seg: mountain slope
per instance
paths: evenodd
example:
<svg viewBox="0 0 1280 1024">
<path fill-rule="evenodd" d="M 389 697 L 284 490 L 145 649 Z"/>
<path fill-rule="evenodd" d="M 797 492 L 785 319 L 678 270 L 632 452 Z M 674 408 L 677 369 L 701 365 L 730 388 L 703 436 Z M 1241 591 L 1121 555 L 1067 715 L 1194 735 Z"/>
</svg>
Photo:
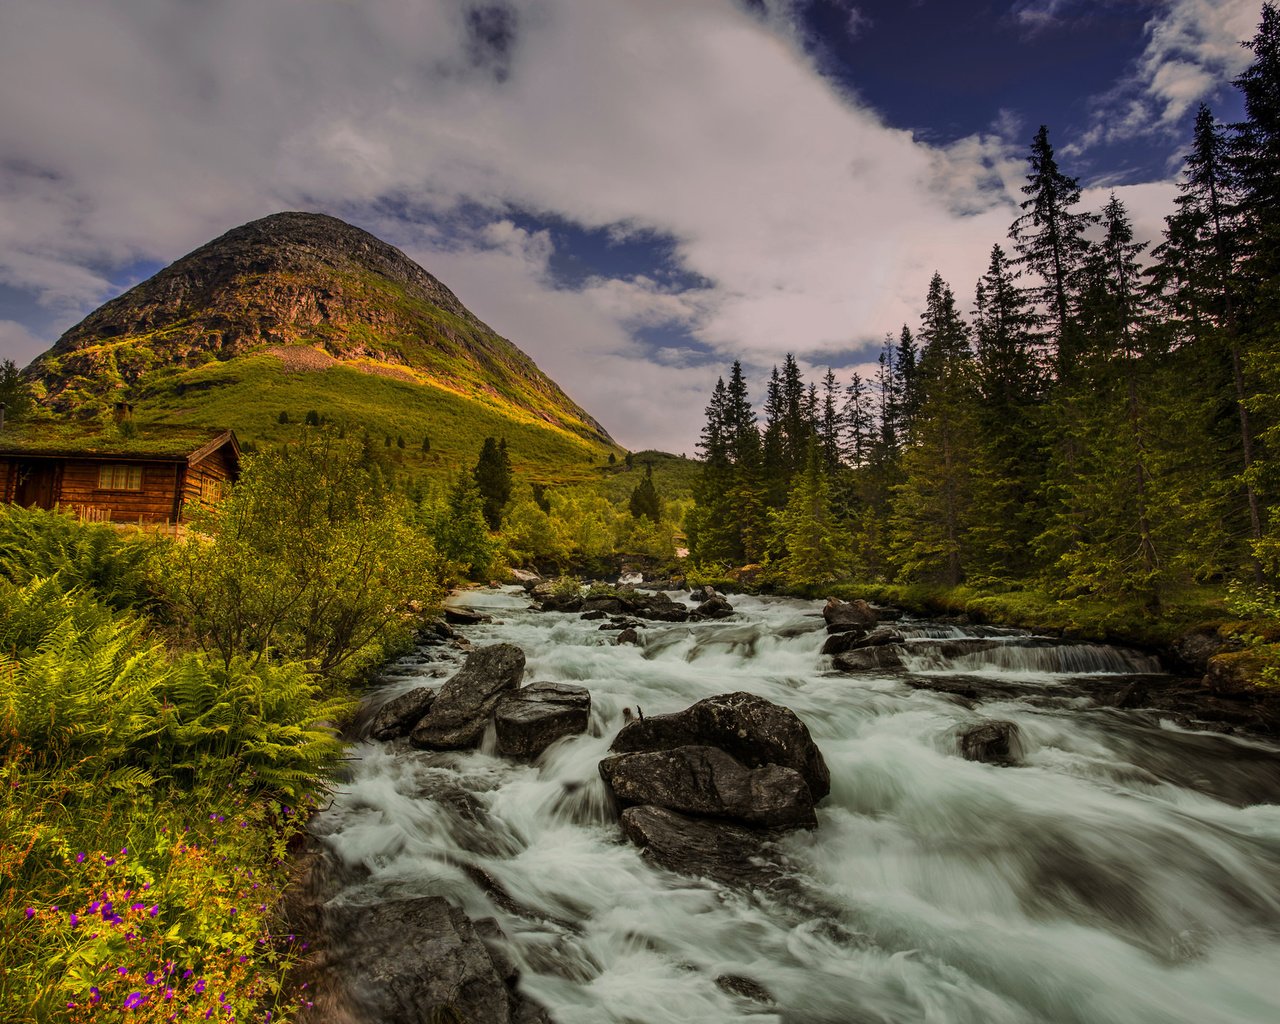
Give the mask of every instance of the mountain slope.
<svg viewBox="0 0 1280 1024">
<path fill-rule="evenodd" d="M 406 445 L 421 450 L 424 436 L 431 436 L 435 462 L 448 461 L 451 446 L 470 459 L 485 433 L 507 434 L 516 459 L 537 476 L 602 459 L 617 448 L 603 428 L 515 346 L 482 323 L 444 285 L 394 247 L 333 217 L 304 213 L 281 213 L 241 226 L 189 254 L 86 317 L 28 368 L 47 407 L 59 412 L 100 408 L 121 398 L 135 402 L 142 420 L 231 426 L 248 439 L 275 437 L 281 411 L 300 421 L 310 410 L 352 429 L 406 440 Z"/>
</svg>

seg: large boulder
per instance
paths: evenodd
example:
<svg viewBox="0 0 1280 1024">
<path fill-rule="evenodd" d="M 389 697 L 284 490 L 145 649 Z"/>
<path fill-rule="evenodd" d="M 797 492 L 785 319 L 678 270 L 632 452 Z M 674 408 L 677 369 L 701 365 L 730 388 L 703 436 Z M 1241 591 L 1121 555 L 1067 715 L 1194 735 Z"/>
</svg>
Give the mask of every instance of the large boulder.
<svg viewBox="0 0 1280 1024">
<path fill-rule="evenodd" d="M 410 742 L 415 747 L 433 749 L 462 749 L 476 746 L 484 734 L 495 706 L 504 694 L 518 687 L 523 676 L 525 657 L 520 647 L 504 643 L 477 649 L 469 654 L 461 670 L 441 688 L 429 712 L 419 721 L 410 734 Z"/>
<path fill-rule="evenodd" d="M 750 829 L 721 821 L 698 820 L 657 806 L 638 806 L 624 809 L 619 820 L 623 833 L 634 844 L 642 848 L 646 858 L 669 870 L 688 875 L 707 877 L 728 885 L 749 886 L 765 886 L 779 880 L 784 872 L 775 861 L 780 859 L 767 856 L 776 835 L 765 830 Z"/>
<path fill-rule="evenodd" d="M 689 609 L 683 604 L 673 601 L 664 591 L 651 594 L 635 594 L 628 603 L 627 611 L 641 618 L 669 622 L 686 622 L 690 616 Z"/>
<path fill-rule="evenodd" d="M 373 739 L 387 741 L 408 735 L 416 724 L 429 712 L 436 696 L 436 691 L 426 687 L 419 687 L 389 701 L 377 710 L 370 722 L 368 732 Z"/>
<path fill-rule="evenodd" d="M 668 750 L 683 746 L 712 746 L 724 751 L 748 767 L 756 768 L 771 764 L 793 769 L 803 777 L 815 803 L 830 792 L 830 773 L 805 724 L 790 709 L 747 692 L 736 692 L 707 698 L 680 712 L 641 719 L 625 725 L 609 749 L 615 753 Z"/>
<path fill-rule="evenodd" d="M 539 599 L 540 610 L 547 612 L 574 613 L 580 612 L 583 607 L 583 598 L 576 594 L 550 593 Z"/>
<path fill-rule="evenodd" d="M 461 607 L 446 607 L 443 612 L 445 622 L 451 625 L 468 626 L 484 624 L 492 622 L 492 617 L 487 614 Z"/>
<path fill-rule="evenodd" d="M 906 638 L 898 631 L 888 627 L 881 626 L 867 632 L 861 629 L 856 629 L 829 635 L 821 651 L 822 655 L 834 655 L 857 649 L 891 645 L 903 643 Z"/>
<path fill-rule="evenodd" d="M 536 682 L 501 697 L 496 706 L 494 716 L 498 749 L 501 753 L 519 757 L 536 757 L 555 741 L 563 737 L 584 732 L 588 725 L 590 714 L 590 693 L 583 687 L 551 682 Z"/>
<path fill-rule="evenodd" d="M 337 910 L 333 933 L 341 936 L 333 967 L 355 1018 L 368 1024 L 409 1024 L 413 1022 L 462 1020 L 477 1024 L 549 1024 L 544 1010 L 517 991 L 518 972 L 496 945 L 502 935 L 494 922 L 472 922 L 465 913 L 440 897 L 430 896 Z M 495 948 L 488 948 L 483 938 L 489 938 Z"/>
<path fill-rule="evenodd" d="M 992 720 L 965 728 L 958 735 L 958 742 L 961 755 L 971 761 L 995 764 L 1012 764 L 1020 760 L 1022 753 L 1021 734 L 1015 723 L 1002 720 Z"/>
<path fill-rule="evenodd" d="M 600 761 L 599 771 L 620 803 L 627 805 L 651 804 L 679 812 L 708 817 L 726 818 L 751 825 L 771 827 L 813 827 L 817 824 L 808 784 L 796 770 L 771 764 L 752 770 L 719 748 L 703 746 L 684 746 L 669 750 L 621 754 Z"/>
<path fill-rule="evenodd" d="M 873 629 L 878 621 L 877 614 L 866 601 L 858 599 L 846 602 L 834 597 L 828 598 L 822 610 L 823 617 L 827 625 L 828 632 L 835 633 L 858 629 Z"/>
<path fill-rule="evenodd" d="M 691 614 L 691 618 L 704 620 L 725 618 L 734 614 L 734 609 L 727 599 L 720 595 L 714 593 L 699 604 Z"/>
</svg>

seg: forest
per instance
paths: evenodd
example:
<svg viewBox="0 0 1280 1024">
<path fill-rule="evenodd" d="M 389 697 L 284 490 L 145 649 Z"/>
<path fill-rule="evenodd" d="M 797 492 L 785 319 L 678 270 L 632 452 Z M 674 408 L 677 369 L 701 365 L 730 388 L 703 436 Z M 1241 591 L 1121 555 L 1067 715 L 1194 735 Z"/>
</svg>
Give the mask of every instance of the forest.
<svg viewBox="0 0 1280 1024">
<path fill-rule="evenodd" d="M 1135 237 L 1129 212 L 1114 194 L 1100 211 L 1083 208 L 1081 183 L 1060 163 L 1046 125 L 1033 138 L 1020 214 L 995 245 L 967 312 L 950 284 L 936 274 L 929 282 L 919 323 L 886 335 L 874 372 L 840 385 L 833 371 L 808 384 L 792 355 L 772 371 L 759 424 L 739 362 L 716 384 L 700 441 L 706 469 L 687 525 L 692 558 L 707 567 L 760 563 L 777 584 L 798 589 L 839 579 L 1004 589 L 1038 586 L 1056 598 L 1132 602 L 1150 614 L 1169 608 L 1197 587 L 1228 587 L 1241 613 L 1275 608 L 1280 568 L 1280 519 L 1275 504 L 1280 447 L 1278 291 L 1280 268 L 1280 14 L 1268 3 L 1250 46 L 1254 60 L 1236 81 L 1247 116 L 1239 123 L 1221 125 L 1205 104 L 1198 109 L 1173 210 L 1156 245 Z"/>
</svg>

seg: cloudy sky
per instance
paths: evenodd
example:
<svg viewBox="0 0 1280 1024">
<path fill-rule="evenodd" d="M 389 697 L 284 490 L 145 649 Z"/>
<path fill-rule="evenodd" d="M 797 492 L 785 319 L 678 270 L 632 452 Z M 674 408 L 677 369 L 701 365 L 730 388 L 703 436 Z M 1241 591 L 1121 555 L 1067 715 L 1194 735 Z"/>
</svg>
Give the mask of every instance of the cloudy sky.
<svg viewBox="0 0 1280 1024">
<path fill-rule="evenodd" d="M 1089 205 L 1100 208 L 1112 188 L 1128 204 L 1142 238 L 1158 237 L 1197 104 L 1204 100 L 1226 122 L 1241 116 L 1231 79 L 1245 67 L 1261 0 L 236 0 L 4 0 L 0 7 L 0 354 L 24 365 L 94 307 L 230 227 L 282 209 L 322 210 L 391 240 L 451 287 L 479 316 L 526 351 L 625 445 L 691 452 L 710 387 L 736 356 L 760 379 L 789 350 L 817 373 L 832 365 L 843 377 L 872 359 L 885 333 L 917 320 L 929 278 L 938 269 L 967 308 L 993 243 L 1004 241 L 1025 176 L 1025 155 L 1038 125 L 1047 123 L 1063 169 L 1081 178 Z"/>
</svg>

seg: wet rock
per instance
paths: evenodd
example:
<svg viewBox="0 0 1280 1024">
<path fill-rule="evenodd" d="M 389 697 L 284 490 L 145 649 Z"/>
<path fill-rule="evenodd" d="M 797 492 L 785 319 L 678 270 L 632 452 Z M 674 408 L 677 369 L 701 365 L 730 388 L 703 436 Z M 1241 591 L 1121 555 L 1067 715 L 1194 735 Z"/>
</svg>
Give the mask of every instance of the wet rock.
<svg viewBox="0 0 1280 1024">
<path fill-rule="evenodd" d="M 600 773 L 620 803 L 627 805 L 654 805 L 688 814 L 725 818 L 752 825 L 775 827 L 815 827 L 817 822 L 808 785 L 796 770 L 771 764 L 753 770 L 718 748 L 703 746 L 682 746 L 675 749 L 614 755 L 600 762 Z"/>
<path fill-rule="evenodd" d="M 589 621 L 598 620 L 606 618 L 608 613 L 600 609 L 591 609 L 582 612 L 579 618 Z"/>
<path fill-rule="evenodd" d="M 735 613 L 731 604 L 722 596 L 713 593 L 711 597 L 706 599 L 696 607 L 690 617 L 697 619 L 718 619 L 727 617 Z"/>
<path fill-rule="evenodd" d="M 488 623 L 492 621 L 492 616 L 465 608 L 446 607 L 443 613 L 445 622 L 452 625 L 470 626 Z"/>
<path fill-rule="evenodd" d="M 550 593 L 540 599 L 540 610 L 545 612 L 576 613 L 581 611 L 583 607 L 583 600 L 579 595 Z"/>
<path fill-rule="evenodd" d="M 803 777 L 816 803 L 830 792 L 830 775 L 822 755 L 803 722 L 790 709 L 747 692 L 736 692 L 707 698 L 682 711 L 671 714 L 654 716 L 624 725 L 609 749 L 615 753 L 667 750 L 688 745 L 713 746 L 726 752 L 748 767 L 761 767 L 772 764 L 793 769 Z"/>
<path fill-rule="evenodd" d="M 434 749 L 461 749 L 475 746 L 481 738 L 497 703 L 506 692 L 517 688 L 523 676 L 525 657 L 520 648 L 510 644 L 496 644 L 469 652 L 462 669 L 441 688 L 430 710 L 410 732 L 410 742 L 414 747 Z"/>
<path fill-rule="evenodd" d="M 860 629 L 855 629 L 830 635 L 824 644 L 821 653 L 825 655 L 834 655 L 857 649 L 904 643 L 905 637 L 895 629 L 881 626 L 867 632 Z"/>
<path fill-rule="evenodd" d="M 722 990 L 730 994 L 742 997 L 748 1000 L 766 1005 L 774 1005 L 775 1001 L 773 996 L 764 986 L 753 980 L 739 975 L 720 975 L 715 980 L 715 984 Z"/>
<path fill-rule="evenodd" d="M 620 821 L 622 831 L 630 841 L 643 848 L 646 858 L 669 870 L 688 875 L 706 877 L 728 885 L 743 886 L 766 886 L 779 880 L 783 874 L 778 858 L 770 849 L 778 834 L 726 823 L 695 819 L 657 806 L 637 806 L 623 810 Z"/>
<path fill-rule="evenodd" d="M 629 644 L 638 645 L 640 641 L 639 634 L 635 628 L 629 627 L 620 632 L 615 640 L 616 645 Z"/>
<path fill-rule="evenodd" d="M 455 1019 L 478 1024 L 550 1024 L 546 1012 L 518 991 L 515 968 L 496 946 L 492 952 L 482 939 L 499 940 L 502 934 L 491 921 L 473 923 L 466 914 L 440 897 L 425 897 L 339 910 L 333 923 L 334 934 L 341 936 L 333 965 L 362 1024 L 400 1024 Z"/>
<path fill-rule="evenodd" d="M 590 693 L 583 687 L 551 682 L 536 682 L 502 697 L 495 706 L 494 717 L 498 747 L 501 753 L 518 757 L 536 757 L 555 741 L 563 737 L 584 732 L 588 725 L 590 714 Z"/>
<path fill-rule="evenodd" d="M 850 672 L 880 669 L 897 669 L 903 667 L 903 645 L 892 645 L 888 646 L 860 648 L 846 651 L 836 655 L 833 660 L 833 667 L 840 671 Z"/>
<path fill-rule="evenodd" d="M 436 691 L 425 687 L 419 687 L 389 701 L 377 710 L 370 723 L 368 733 L 374 740 L 387 741 L 408 735 L 416 724 L 429 712 L 436 696 Z"/>
<path fill-rule="evenodd" d="M 1232 642 L 1221 637 L 1216 628 L 1208 628 L 1184 635 L 1173 643 L 1171 650 L 1176 667 L 1191 674 L 1203 675 L 1208 672 L 1210 662 L 1217 654 L 1239 649 L 1238 642 Z"/>
<path fill-rule="evenodd" d="M 859 599 L 847 602 L 836 598 L 828 598 L 822 610 L 823 618 L 827 624 L 828 632 L 834 633 L 847 631 L 851 629 L 872 629 L 879 621 L 875 612 L 867 602 Z"/>
<path fill-rule="evenodd" d="M 1256 693 L 1263 666 L 1260 659 L 1249 652 L 1222 652 L 1209 659 L 1203 683 L 1214 694 L 1233 697 Z"/>
<path fill-rule="evenodd" d="M 599 596 L 585 598 L 582 605 L 584 613 L 599 612 L 601 616 L 621 614 L 625 609 L 623 603 L 619 598 L 606 596 Z"/>
<path fill-rule="evenodd" d="M 459 634 L 442 620 L 433 620 L 424 624 L 419 633 L 419 641 L 428 646 L 435 646 L 459 639 Z"/>
<path fill-rule="evenodd" d="M 513 585 L 519 585 L 530 591 L 544 580 L 537 572 L 517 568 L 513 568 L 508 571 L 506 582 Z"/>
<path fill-rule="evenodd" d="M 1018 762 L 1022 755 L 1021 733 L 1015 724 L 1007 721 L 993 720 L 963 729 L 957 737 L 961 756 L 970 761 L 995 764 L 1010 764 Z"/>
<path fill-rule="evenodd" d="M 684 605 L 674 601 L 663 592 L 653 594 L 637 595 L 626 610 L 636 616 L 646 619 L 669 622 L 686 622 L 689 618 L 689 609 Z"/>
</svg>

